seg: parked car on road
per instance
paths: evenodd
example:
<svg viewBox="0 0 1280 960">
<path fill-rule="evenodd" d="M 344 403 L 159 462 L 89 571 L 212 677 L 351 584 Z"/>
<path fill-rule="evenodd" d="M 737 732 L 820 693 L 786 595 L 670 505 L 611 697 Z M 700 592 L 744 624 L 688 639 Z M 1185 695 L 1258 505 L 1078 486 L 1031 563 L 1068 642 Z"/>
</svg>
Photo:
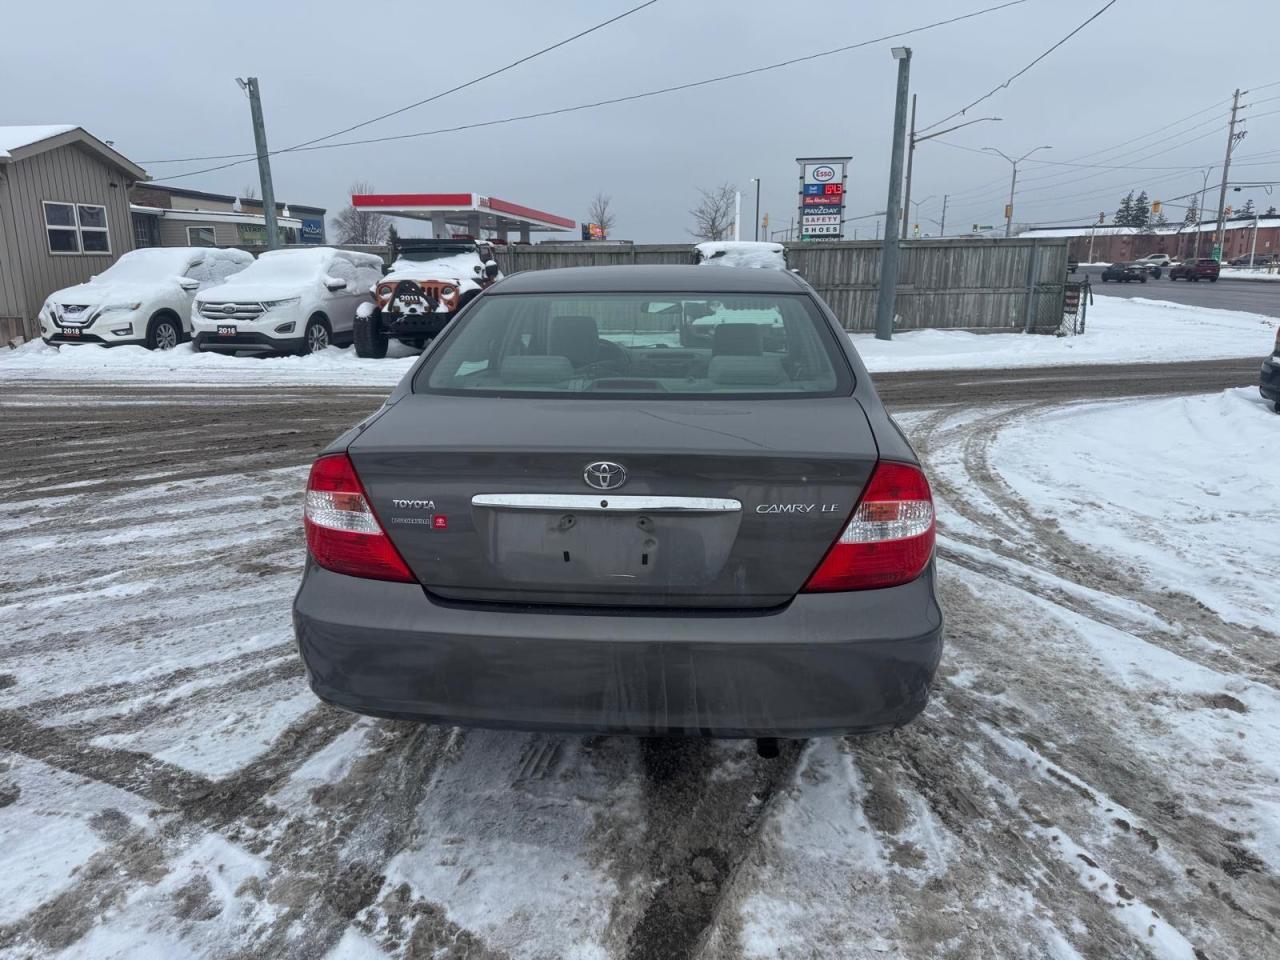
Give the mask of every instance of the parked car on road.
<svg viewBox="0 0 1280 960">
<path fill-rule="evenodd" d="M 421 350 L 476 294 L 502 277 L 495 258 L 493 244 L 483 240 L 455 238 L 428 239 L 406 238 L 393 241 L 393 264 L 373 289 L 374 301 L 359 308 L 355 321 L 354 340 L 357 354 L 362 357 L 384 358 L 391 339 Z"/>
<path fill-rule="evenodd" d="M 293 608 L 297 640 L 312 689 L 324 700 L 355 712 L 451 724 L 547 730 L 769 738 L 871 731 L 903 725 L 923 710 L 941 650 L 942 618 L 935 591 L 933 502 L 918 459 L 881 402 L 845 330 L 809 285 L 789 271 L 628 265 L 521 272 L 482 292 L 406 375 L 381 409 L 324 451 L 311 468 L 304 518 L 309 556 Z M 706 346 L 680 348 L 653 318 L 723 315 Z"/>
<path fill-rule="evenodd" d="M 1276 413 L 1280 413 L 1280 328 L 1278 328 L 1272 353 L 1270 357 L 1264 359 L 1261 370 L 1260 379 L 1260 392 L 1263 397 L 1273 402 L 1273 408 Z"/>
<path fill-rule="evenodd" d="M 1119 282 L 1126 282 L 1135 281 L 1146 283 L 1148 276 L 1147 271 L 1144 267 L 1134 263 L 1112 263 L 1103 270 L 1101 277 L 1102 282 L 1114 281 Z"/>
<path fill-rule="evenodd" d="M 243 250 L 187 247 L 137 249 L 122 255 L 116 262 L 86 283 L 56 291 L 47 298 L 38 315 L 43 340 L 50 344 L 97 343 L 107 345 L 134 344 L 162 350 L 172 348 L 190 336 L 192 328 L 192 301 L 198 290 L 218 284 L 254 263 L 252 255 Z"/>
<path fill-rule="evenodd" d="M 230 353 L 243 351 L 309 354 L 335 343 L 350 344 L 357 307 L 371 300 L 370 290 L 382 273 L 382 258 L 372 254 L 323 247 L 266 251 L 249 267 L 218 286 L 197 294 L 193 316 L 194 344 L 197 350 Z"/>
<path fill-rule="evenodd" d="M 1257 254 L 1255 255 L 1247 255 L 1235 258 L 1229 261 L 1230 266 L 1237 267 L 1266 266 L 1273 265 L 1276 261 L 1275 256 L 1270 254 Z"/>
<path fill-rule="evenodd" d="M 1185 279 L 1189 281 L 1208 280 L 1215 283 L 1218 279 L 1220 274 L 1220 262 L 1211 258 L 1199 258 L 1194 260 L 1187 260 L 1172 267 L 1169 272 L 1169 280 Z"/>
</svg>

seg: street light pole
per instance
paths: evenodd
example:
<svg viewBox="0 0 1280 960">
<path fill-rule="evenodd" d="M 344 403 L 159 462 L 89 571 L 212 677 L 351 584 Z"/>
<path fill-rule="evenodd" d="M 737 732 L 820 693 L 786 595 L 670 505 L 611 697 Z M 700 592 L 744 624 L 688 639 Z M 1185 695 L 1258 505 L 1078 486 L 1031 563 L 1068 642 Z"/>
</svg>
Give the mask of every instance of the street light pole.
<svg viewBox="0 0 1280 960">
<path fill-rule="evenodd" d="M 900 214 L 903 157 L 906 134 L 906 113 L 910 71 L 911 49 L 907 47 L 893 47 L 891 53 L 898 63 L 897 91 L 886 212 L 886 224 L 882 246 L 875 328 L 877 339 L 886 340 L 892 339 L 899 260 L 898 222 Z"/>
<path fill-rule="evenodd" d="M 280 247 L 271 171 L 258 83 L 257 77 L 251 77 L 246 80 L 237 78 L 237 82 L 247 93 L 250 101 L 252 121 L 261 186 L 266 234 L 267 248 L 273 250 Z"/>
<path fill-rule="evenodd" d="M 1201 224 L 1203 220 L 1203 206 L 1205 193 L 1207 189 L 1207 179 L 1213 167 L 1204 169 L 1202 176 L 1203 180 L 1202 185 L 1202 190 L 1199 199 L 1195 227 L 1195 235 L 1193 241 L 1193 260 L 1198 258 L 1198 253 L 1201 230 Z"/>
<path fill-rule="evenodd" d="M 919 214 L 919 209 L 922 205 L 930 200 L 935 199 L 937 195 L 931 195 L 919 201 L 907 201 L 916 208 L 912 221 L 918 229 L 920 217 Z"/>
<path fill-rule="evenodd" d="M 755 209 L 755 222 L 754 239 L 759 242 L 760 220 L 760 187 L 761 183 L 760 178 L 751 178 L 756 186 Z"/>
<path fill-rule="evenodd" d="M 1006 208 L 1006 223 L 1005 238 L 1011 237 L 1011 230 L 1013 211 L 1013 205 L 1016 186 L 1018 164 L 1029 157 L 1040 149 L 1051 149 L 1051 145 L 1042 145 L 1036 147 L 1017 159 L 1012 158 L 995 148 L 991 147 L 981 148 L 984 150 L 996 153 L 1012 164 L 1012 172 L 1009 199 Z"/>
</svg>

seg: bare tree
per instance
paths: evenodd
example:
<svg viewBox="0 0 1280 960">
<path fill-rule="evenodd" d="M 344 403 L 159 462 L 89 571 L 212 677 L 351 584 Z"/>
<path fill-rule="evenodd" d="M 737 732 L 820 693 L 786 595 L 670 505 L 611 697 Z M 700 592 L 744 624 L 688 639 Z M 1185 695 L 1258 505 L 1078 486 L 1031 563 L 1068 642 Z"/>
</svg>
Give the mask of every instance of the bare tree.
<svg viewBox="0 0 1280 960">
<path fill-rule="evenodd" d="M 606 238 L 611 234 L 613 225 L 615 221 L 615 217 L 611 210 L 611 197 L 602 193 L 597 193 L 590 203 L 588 213 L 588 222 L 598 224 Z"/>
<path fill-rule="evenodd" d="M 333 218 L 331 222 L 337 236 L 337 241 L 342 244 L 379 244 L 386 241 L 391 220 L 386 216 L 371 210 L 357 208 L 349 205 Z M 355 182 L 349 188 L 350 194 L 368 194 L 374 192 L 374 187 L 366 182 Z"/>
<path fill-rule="evenodd" d="M 731 236 L 734 224 L 736 201 L 736 186 L 729 184 L 724 184 L 719 187 L 711 190 L 699 188 L 701 198 L 699 202 L 690 212 L 694 220 L 695 228 L 689 231 L 691 235 L 700 240 L 722 240 Z"/>
<path fill-rule="evenodd" d="M 248 184 L 241 188 L 240 199 L 256 200 L 258 197 L 258 187 L 253 184 Z"/>
</svg>

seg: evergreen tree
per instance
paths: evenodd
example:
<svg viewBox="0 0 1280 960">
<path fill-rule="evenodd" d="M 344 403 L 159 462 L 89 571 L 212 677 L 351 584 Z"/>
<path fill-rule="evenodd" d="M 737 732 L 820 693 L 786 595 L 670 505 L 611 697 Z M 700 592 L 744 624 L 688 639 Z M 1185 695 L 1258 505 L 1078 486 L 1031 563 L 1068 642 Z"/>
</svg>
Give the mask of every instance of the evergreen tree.
<svg viewBox="0 0 1280 960">
<path fill-rule="evenodd" d="M 1143 230 L 1149 229 L 1151 224 L 1150 205 L 1147 192 L 1143 189 L 1131 206 L 1131 221 L 1130 225 Z"/>
<path fill-rule="evenodd" d="M 1184 225 L 1193 225 L 1199 220 L 1199 212 L 1197 200 L 1194 196 L 1191 199 L 1186 211 L 1183 222 Z"/>
<path fill-rule="evenodd" d="M 1113 221 L 1116 226 L 1128 226 L 1132 225 L 1134 194 L 1132 189 L 1122 200 L 1114 216 Z"/>
<path fill-rule="evenodd" d="M 1162 209 L 1151 221 L 1151 225 L 1155 227 L 1162 227 L 1167 225 L 1168 221 Z"/>
<path fill-rule="evenodd" d="M 1238 210 L 1234 219 L 1250 219 L 1254 216 L 1255 210 L 1254 202 L 1252 198 L 1248 198 L 1243 206 Z"/>
<path fill-rule="evenodd" d="M 1274 205 L 1270 205 L 1263 215 L 1266 216 L 1277 216 L 1277 209 Z"/>
</svg>

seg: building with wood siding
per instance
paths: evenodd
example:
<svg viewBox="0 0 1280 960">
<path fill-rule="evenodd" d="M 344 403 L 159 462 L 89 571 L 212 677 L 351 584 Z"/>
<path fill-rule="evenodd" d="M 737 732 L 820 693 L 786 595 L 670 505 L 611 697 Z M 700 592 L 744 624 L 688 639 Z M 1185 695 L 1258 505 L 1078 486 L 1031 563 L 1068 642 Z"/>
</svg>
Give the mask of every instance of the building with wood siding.
<svg viewBox="0 0 1280 960">
<path fill-rule="evenodd" d="M 73 125 L 0 126 L 0 345 L 15 336 L 34 337 L 37 331 L 36 317 L 47 295 L 59 289 L 81 283 L 108 267 L 123 253 L 134 248 L 129 192 L 132 185 L 148 176 L 144 170 L 83 129 Z"/>
<path fill-rule="evenodd" d="M 256 247 L 266 245 L 263 201 L 153 183 L 136 184 L 130 193 L 135 246 L 187 246 Z M 321 244 L 325 242 L 325 208 L 277 202 L 276 207 L 282 242 L 287 245 L 300 243 Z"/>
</svg>

